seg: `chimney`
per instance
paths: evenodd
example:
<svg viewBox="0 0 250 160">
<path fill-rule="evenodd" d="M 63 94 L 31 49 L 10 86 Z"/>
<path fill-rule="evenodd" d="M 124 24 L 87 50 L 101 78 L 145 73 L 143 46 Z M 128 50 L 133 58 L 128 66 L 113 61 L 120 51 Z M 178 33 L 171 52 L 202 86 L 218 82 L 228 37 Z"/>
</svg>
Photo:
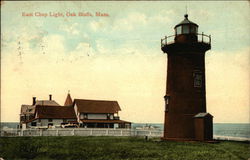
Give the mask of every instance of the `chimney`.
<svg viewBox="0 0 250 160">
<path fill-rule="evenodd" d="M 32 105 L 35 105 L 36 103 L 36 97 L 33 97 L 33 101 Z"/>
<path fill-rule="evenodd" d="M 52 95 L 50 93 L 49 98 L 50 102 L 52 99 Z"/>
</svg>

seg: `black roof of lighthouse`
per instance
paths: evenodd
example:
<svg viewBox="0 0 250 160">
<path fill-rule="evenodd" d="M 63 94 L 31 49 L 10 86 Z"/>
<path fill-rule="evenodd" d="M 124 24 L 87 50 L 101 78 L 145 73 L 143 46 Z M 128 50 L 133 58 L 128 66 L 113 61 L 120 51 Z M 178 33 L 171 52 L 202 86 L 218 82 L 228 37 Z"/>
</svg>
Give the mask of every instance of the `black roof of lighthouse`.
<svg viewBox="0 0 250 160">
<path fill-rule="evenodd" d="M 188 14 L 185 14 L 184 17 L 186 18 L 174 27 L 175 28 L 182 25 L 186 24 L 190 24 L 194 25 L 198 27 L 198 25 L 197 24 L 193 22 L 188 19 Z"/>
</svg>

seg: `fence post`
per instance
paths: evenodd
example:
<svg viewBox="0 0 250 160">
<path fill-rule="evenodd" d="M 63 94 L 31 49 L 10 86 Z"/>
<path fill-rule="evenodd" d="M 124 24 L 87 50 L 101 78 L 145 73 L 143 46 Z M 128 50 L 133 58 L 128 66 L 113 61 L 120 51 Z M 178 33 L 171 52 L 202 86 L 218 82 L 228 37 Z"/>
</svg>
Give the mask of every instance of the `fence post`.
<svg viewBox="0 0 250 160">
<path fill-rule="evenodd" d="M 42 129 L 40 129 L 40 136 L 42 136 Z"/>
<path fill-rule="evenodd" d="M 74 137 L 75 133 L 75 129 L 72 130 L 72 134 Z"/>
<path fill-rule="evenodd" d="M 91 131 L 90 134 L 91 137 L 93 134 L 93 129 L 89 130 Z"/>
<path fill-rule="evenodd" d="M 56 136 L 60 135 L 59 134 L 58 128 L 56 131 Z"/>
<path fill-rule="evenodd" d="M 108 136 L 108 128 L 106 131 L 106 135 Z"/>
<path fill-rule="evenodd" d="M 121 129 L 121 136 L 123 136 L 123 133 Z"/>
</svg>

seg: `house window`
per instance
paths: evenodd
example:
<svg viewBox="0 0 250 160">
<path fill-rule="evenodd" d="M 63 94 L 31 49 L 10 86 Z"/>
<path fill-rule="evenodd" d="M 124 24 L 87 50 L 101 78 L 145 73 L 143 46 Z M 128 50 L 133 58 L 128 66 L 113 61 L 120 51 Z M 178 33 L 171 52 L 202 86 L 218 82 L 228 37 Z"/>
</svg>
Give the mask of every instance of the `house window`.
<svg viewBox="0 0 250 160">
<path fill-rule="evenodd" d="M 164 95 L 165 103 L 165 112 L 168 112 L 169 110 L 169 105 L 170 97 L 171 96 L 167 95 L 165 97 Z"/>
<path fill-rule="evenodd" d="M 36 122 L 31 122 L 31 126 L 36 126 Z"/>
<path fill-rule="evenodd" d="M 81 112 L 80 117 L 80 119 L 84 119 L 84 116 Z"/>
<path fill-rule="evenodd" d="M 53 126 L 53 123 L 48 123 L 48 126 Z"/>
<path fill-rule="evenodd" d="M 38 122 L 41 122 L 41 119 L 38 119 Z"/>
<path fill-rule="evenodd" d="M 48 118 L 48 122 L 52 122 L 54 120 L 50 118 L 49 120 Z"/>
<path fill-rule="evenodd" d="M 107 118 L 109 121 L 110 117 L 110 114 L 107 114 Z"/>
<path fill-rule="evenodd" d="M 110 116 L 110 119 L 114 119 L 114 117 L 112 113 Z"/>
<path fill-rule="evenodd" d="M 88 119 L 87 114 L 84 114 L 84 119 Z"/>
</svg>

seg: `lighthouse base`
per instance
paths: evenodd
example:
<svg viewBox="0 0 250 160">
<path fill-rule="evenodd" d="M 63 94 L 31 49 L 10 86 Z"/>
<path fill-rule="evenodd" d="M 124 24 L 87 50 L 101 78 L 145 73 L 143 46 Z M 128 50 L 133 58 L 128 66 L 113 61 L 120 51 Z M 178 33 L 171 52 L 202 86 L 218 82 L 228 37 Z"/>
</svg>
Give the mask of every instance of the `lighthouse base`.
<svg viewBox="0 0 250 160">
<path fill-rule="evenodd" d="M 198 142 L 213 143 L 219 143 L 219 141 L 213 139 L 209 140 L 204 140 L 190 139 L 176 138 L 167 138 L 161 137 L 161 140 L 164 141 L 169 141 L 184 142 Z"/>
<path fill-rule="evenodd" d="M 169 138 L 161 137 L 161 140 L 164 141 L 197 141 L 193 138 Z"/>
<path fill-rule="evenodd" d="M 212 141 L 213 139 L 213 117 L 211 114 L 204 112 L 200 112 L 202 113 L 198 113 L 195 115 L 189 114 L 191 115 L 180 115 L 182 114 L 169 115 L 165 117 L 164 136 L 162 139 L 164 140 L 185 141 Z M 174 125 L 174 121 L 177 124 L 179 125 Z"/>
</svg>

